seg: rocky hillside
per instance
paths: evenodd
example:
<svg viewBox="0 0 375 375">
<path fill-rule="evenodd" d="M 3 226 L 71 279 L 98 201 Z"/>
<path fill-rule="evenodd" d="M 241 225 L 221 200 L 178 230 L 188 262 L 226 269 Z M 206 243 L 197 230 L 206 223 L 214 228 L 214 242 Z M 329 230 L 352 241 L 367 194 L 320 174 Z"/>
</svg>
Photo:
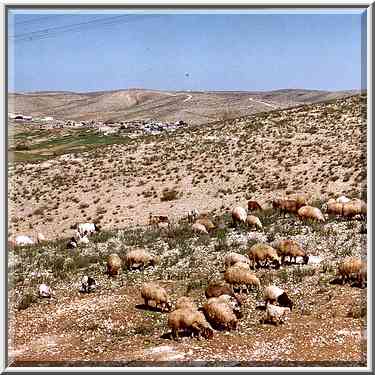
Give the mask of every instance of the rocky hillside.
<svg viewBox="0 0 375 375">
<path fill-rule="evenodd" d="M 53 149 L 63 147 L 65 137 L 61 135 L 61 141 L 57 146 L 52 143 L 48 146 L 50 160 L 40 163 L 18 163 L 11 167 L 9 182 L 10 222 L 10 232 L 14 234 L 41 231 L 50 239 L 69 234 L 71 224 L 76 221 L 98 221 L 107 229 L 119 228 L 146 223 L 149 213 L 167 215 L 176 220 L 193 207 L 201 210 L 222 212 L 237 203 L 243 205 L 250 196 L 266 205 L 272 197 L 288 195 L 298 192 L 305 192 L 314 200 L 338 194 L 344 194 L 353 197 L 367 194 L 366 132 L 366 97 L 354 96 L 321 104 L 307 105 L 285 110 L 275 111 L 214 123 L 205 127 L 191 127 L 168 134 L 131 139 L 121 138 L 122 144 L 105 145 L 105 137 L 93 148 L 75 149 L 75 153 L 53 158 Z"/>
<path fill-rule="evenodd" d="M 9 355 L 12 365 L 27 366 L 38 364 L 56 366 L 256 366 L 365 366 L 367 358 L 367 291 L 353 280 L 344 284 L 337 274 L 337 267 L 344 258 L 351 256 L 366 258 L 367 244 L 367 223 L 365 219 L 345 219 L 326 215 L 325 222 L 303 221 L 291 214 L 284 216 L 270 207 L 269 200 L 276 196 L 290 196 L 299 192 L 306 193 L 309 203 L 322 209 L 327 198 L 343 194 L 351 198 L 361 196 L 366 200 L 367 182 L 366 167 L 366 96 L 357 96 L 216 122 L 204 127 L 191 127 L 168 134 L 131 139 L 121 138 L 122 144 L 105 145 L 105 141 L 70 154 L 55 157 L 52 151 L 64 143 L 42 144 L 50 151 L 49 160 L 41 162 L 22 162 L 11 165 L 9 181 L 9 229 L 11 235 L 44 233 L 48 240 L 37 245 L 9 248 L 9 312 L 10 322 Z M 309 256 L 308 264 L 283 264 L 279 269 L 259 267 L 254 269 L 262 288 L 243 295 L 242 316 L 235 331 L 215 330 L 211 340 L 185 337 L 178 341 L 172 339 L 167 324 L 169 314 L 145 306 L 139 290 L 144 282 L 155 281 L 166 289 L 174 305 L 178 297 L 188 295 L 201 307 L 206 300 L 204 292 L 209 283 L 223 280 L 223 257 L 230 252 L 245 254 L 255 242 L 271 243 L 284 238 L 296 240 Z M 285 323 L 278 326 L 264 323 L 263 288 L 271 283 L 283 288 L 295 303 Z M 120 275 L 110 278 L 105 273 L 108 256 L 116 252 L 123 261 L 129 250 L 142 248 L 160 257 L 160 263 L 143 271 L 129 271 L 124 266 Z M 228 210 L 236 205 L 247 207 L 248 198 L 259 200 L 264 210 L 257 214 L 263 225 L 263 229 L 253 230 L 242 225 L 234 227 Z M 73 232 L 72 223 L 92 221 L 100 223 L 103 229 L 91 238 L 89 243 L 72 250 L 65 247 Z M 183 217 L 193 208 L 207 212 L 216 226 L 209 234 L 197 235 Z M 169 216 L 172 225 L 162 228 L 150 227 L 147 223 L 149 212 Z M 97 291 L 87 294 L 78 292 L 82 275 L 91 275 L 98 283 Z M 53 298 L 38 298 L 38 286 L 43 283 L 51 286 Z M 66 134 L 54 134 L 62 139 Z"/>
</svg>

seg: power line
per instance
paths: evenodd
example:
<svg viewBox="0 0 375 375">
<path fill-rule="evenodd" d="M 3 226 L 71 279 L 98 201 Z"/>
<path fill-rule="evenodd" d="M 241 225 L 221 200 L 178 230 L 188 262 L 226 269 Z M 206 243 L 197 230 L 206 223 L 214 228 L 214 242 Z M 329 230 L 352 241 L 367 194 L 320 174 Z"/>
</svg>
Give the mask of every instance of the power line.
<svg viewBox="0 0 375 375">
<path fill-rule="evenodd" d="M 29 20 L 14 22 L 14 25 L 21 25 L 37 22 L 48 19 L 55 18 L 57 16 L 61 16 L 64 14 L 54 14 L 56 15 L 51 16 L 53 15 L 38 17 L 34 18 L 30 20 Z"/>
<path fill-rule="evenodd" d="M 85 22 L 82 22 L 74 24 L 60 26 L 42 29 L 25 33 L 20 34 L 10 35 L 9 38 L 17 39 L 18 38 L 22 39 L 24 37 L 28 37 L 35 34 L 40 34 L 53 32 L 59 30 L 63 31 L 66 29 L 74 28 L 85 25 L 90 24 L 107 21 L 108 20 L 110 20 L 122 18 L 127 16 L 129 15 L 122 15 L 124 16 L 107 17 L 109 18 L 100 19 L 96 19 Z"/>
<path fill-rule="evenodd" d="M 37 32 L 27 33 L 18 39 L 14 38 L 12 39 L 16 42 L 30 42 L 45 39 L 51 38 L 70 32 L 80 32 L 83 28 L 98 27 L 97 22 L 91 22 L 90 20 L 90 24 L 84 23 L 77 24 L 73 27 L 71 24 L 68 29 L 57 30 L 50 32 L 47 31 L 43 33 L 39 33 L 39 35 L 33 35 Z M 113 20 L 111 21 L 103 22 L 101 21 L 105 21 L 100 19 L 101 23 L 99 26 L 111 26 L 120 23 L 133 22 L 141 20 L 144 18 L 159 17 L 162 15 L 141 15 L 136 18 L 128 19 L 130 18 L 124 19 L 122 15 L 120 19 Z"/>
</svg>

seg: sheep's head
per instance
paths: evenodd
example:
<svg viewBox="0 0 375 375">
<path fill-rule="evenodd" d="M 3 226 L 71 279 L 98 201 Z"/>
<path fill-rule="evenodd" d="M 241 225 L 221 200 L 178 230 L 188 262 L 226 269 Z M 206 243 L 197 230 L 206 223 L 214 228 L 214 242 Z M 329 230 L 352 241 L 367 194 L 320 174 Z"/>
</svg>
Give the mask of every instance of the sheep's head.
<svg viewBox="0 0 375 375">
<path fill-rule="evenodd" d="M 279 296 L 278 301 L 280 305 L 281 306 L 290 308 L 290 310 L 292 310 L 293 302 L 287 295 L 285 292 Z"/>
<path fill-rule="evenodd" d="M 273 265 L 275 269 L 279 269 L 281 265 L 281 261 L 279 257 L 279 256 L 276 255 L 273 257 L 272 264 Z"/>
<path fill-rule="evenodd" d="M 304 255 L 303 258 L 303 262 L 306 266 L 307 265 L 309 260 L 309 256 L 308 255 Z"/>
<path fill-rule="evenodd" d="M 213 329 L 209 327 L 203 327 L 202 330 L 202 334 L 205 339 L 211 339 L 213 336 Z"/>
<path fill-rule="evenodd" d="M 168 300 L 165 305 L 166 305 L 166 307 L 167 311 L 171 311 L 172 309 L 172 304 L 170 300 Z"/>
</svg>

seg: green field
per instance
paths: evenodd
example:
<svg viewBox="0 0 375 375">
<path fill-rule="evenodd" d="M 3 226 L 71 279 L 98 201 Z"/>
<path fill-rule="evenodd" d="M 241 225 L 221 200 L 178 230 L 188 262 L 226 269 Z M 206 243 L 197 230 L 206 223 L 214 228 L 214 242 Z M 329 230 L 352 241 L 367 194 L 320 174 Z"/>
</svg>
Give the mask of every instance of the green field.
<svg viewBox="0 0 375 375">
<path fill-rule="evenodd" d="M 70 130 L 59 134 L 46 131 L 47 130 L 35 130 L 27 129 L 30 131 L 24 131 L 10 135 L 8 141 L 9 148 L 11 148 L 8 152 L 8 157 L 11 162 L 40 161 L 46 160 L 61 155 L 76 152 L 83 152 L 101 146 L 116 144 L 128 144 L 131 140 L 128 136 L 108 135 L 100 135 L 91 130 Z"/>
</svg>

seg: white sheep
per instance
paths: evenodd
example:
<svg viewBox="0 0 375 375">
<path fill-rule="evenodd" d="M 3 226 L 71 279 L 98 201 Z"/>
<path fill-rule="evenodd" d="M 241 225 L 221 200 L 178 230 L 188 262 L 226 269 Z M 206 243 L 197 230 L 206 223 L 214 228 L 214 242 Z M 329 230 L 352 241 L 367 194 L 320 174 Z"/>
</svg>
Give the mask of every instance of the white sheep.
<svg viewBox="0 0 375 375">
<path fill-rule="evenodd" d="M 290 313 L 291 311 L 289 307 L 284 307 L 271 304 L 268 304 L 266 308 L 266 321 L 271 322 L 269 323 L 274 323 L 277 325 L 284 322 L 283 318 L 287 315 L 286 314 Z"/>
<path fill-rule="evenodd" d="M 278 287 L 273 285 L 266 287 L 264 291 L 264 298 L 266 306 L 270 303 L 278 302 L 280 306 L 292 308 L 293 304 L 292 300 L 288 297 L 285 291 Z"/>
<path fill-rule="evenodd" d="M 232 213 L 231 212 L 232 216 L 233 224 L 242 223 L 246 223 L 247 215 L 246 210 L 243 208 L 239 206 L 233 208 Z"/>
<path fill-rule="evenodd" d="M 28 236 L 24 235 L 18 235 L 20 236 L 16 236 L 15 240 L 15 244 L 18 246 L 33 245 L 35 244 L 35 241 L 33 240 Z"/>
<path fill-rule="evenodd" d="M 100 228 L 94 223 L 83 223 L 77 225 L 77 229 L 80 234 L 83 235 L 87 234 L 90 235 L 100 231 Z"/>
<path fill-rule="evenodd" d="M 51 292 L 50 288 L 45 284 L 41 284 L 39 287 L 39 296 L 43 298 L 50 298 L 52 293 Z"/>
</svg>

